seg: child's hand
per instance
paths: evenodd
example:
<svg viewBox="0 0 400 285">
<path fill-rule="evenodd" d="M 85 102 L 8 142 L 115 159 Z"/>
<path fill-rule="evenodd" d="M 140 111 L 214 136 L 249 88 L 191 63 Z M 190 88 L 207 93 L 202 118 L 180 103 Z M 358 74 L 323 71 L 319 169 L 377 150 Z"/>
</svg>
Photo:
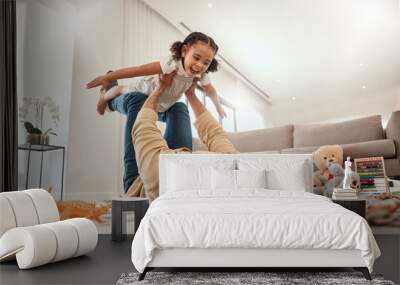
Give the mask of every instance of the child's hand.
<svg viewBox="0 0 400 285">
<path fill-rule="evenodd" d="M 102 76 L 99 76 L 94 79 L 88 83 L 87 82 L 87 86 L 86 84 L 87 89 L 93 88 L 98 86 L 102 86 L 102 89 L 104 89 L 109 85 L 109 81 L 105 75 Z"/>
<path fill-rule="evenodd" d="M 226 118 L 227 116 L 226 112 L 225 111 L 221 105 L 220 103 L 218 106 L 216 106 L 217 111 L 220 117 L 222 118 Z"/>
<path fill-rule="evenodd" d="M 158 88 L 162 90 L 163 90 L 171 85 L 174 77 L 177 73 L 177 70 L 175 70 L 168 74 L 163 74 L 159 76 L 159 84 Z"/>
</svg>

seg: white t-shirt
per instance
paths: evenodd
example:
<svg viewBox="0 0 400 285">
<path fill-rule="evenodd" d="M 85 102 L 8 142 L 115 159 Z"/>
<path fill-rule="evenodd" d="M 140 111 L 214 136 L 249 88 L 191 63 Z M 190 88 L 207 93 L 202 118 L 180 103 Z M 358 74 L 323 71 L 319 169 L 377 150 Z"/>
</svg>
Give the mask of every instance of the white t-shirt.
<svg viewBox="0 0 400 285">
<path fill-rule="evenodd" d="M 176 60 L 170 55 L 160 59 L 160 63 L 163 74 L 168 74 L 177 69 L 177 73 L 174 77 L 171 85 L 159 96 L 156 108 L 156 112 L 163 112 L 167 110 L 181 98 L 185 91 L 189 89 L 193 82 L 194 76 L 188 76 L 183 67 L 181 60 Z M 156 88 L 159 79 L 159 75 L 148 76 L 135 78 L 133 80 L 129 85 L 128 92 L 141 92 L 148 95 Z M 200 84 L 204 86 L 211 83 L 208 73 L 203 74 L 198 76 Z"/>
</svg>

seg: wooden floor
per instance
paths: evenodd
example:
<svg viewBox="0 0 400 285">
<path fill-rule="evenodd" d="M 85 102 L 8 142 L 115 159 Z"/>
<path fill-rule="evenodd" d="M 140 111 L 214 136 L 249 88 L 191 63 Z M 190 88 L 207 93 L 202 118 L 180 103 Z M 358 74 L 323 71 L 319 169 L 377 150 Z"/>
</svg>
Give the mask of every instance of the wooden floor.
<svg viewBox="0 0 400 285">
<path fill-rule="evenodd" d="M 99 235 L 99 240 L 96 250 L 86 256 L 79 257 L 26 270 L 19 270 L 15 261 L 0 264 L 0 285 L 31 284 L 39 285 L 46 284 L 115 284 L 122 273 L 135 271 L 130 258 L 132 239 L 122 242 L 116 243 L 111 241 L 111 235 Z"/>
</svg>

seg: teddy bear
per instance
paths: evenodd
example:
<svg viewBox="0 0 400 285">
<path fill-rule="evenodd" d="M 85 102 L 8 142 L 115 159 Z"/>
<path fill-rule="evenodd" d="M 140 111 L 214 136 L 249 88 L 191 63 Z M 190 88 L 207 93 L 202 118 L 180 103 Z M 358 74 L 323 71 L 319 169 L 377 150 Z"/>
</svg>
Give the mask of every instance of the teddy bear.
<svg viewBox="0 0 400 285">
<path fill-rule="evenodd" d="M 326 145 L 318 148 L 312 155 L 314 163 L 317 169 L 314 173 L 313 177 L 314 187 L 314 193 L 323 195 L 328 197 L 332 197 L 333 189 L 338 186 L 343 182 L 344 171 L 342 167 L 343 161 L 343 150 L 341 146 L 337 145 Z"/>
<path fill-rule="evenodd" d="M 314 173 L 314 193 L 326 196 L 331 197 L 335 187 L 343 187 L 344 171 L 342 167 L 343 161 L 343 149 L 338 145 L 326 145 L 322 146 L 313 152 L 313 159 L 317 169 Z M 355 191 L 360 191 L 360 177 L 356 172 L 352 171 L 350 176 L 351 178 L 351 188 L 357 190 Z"/>
</svg>

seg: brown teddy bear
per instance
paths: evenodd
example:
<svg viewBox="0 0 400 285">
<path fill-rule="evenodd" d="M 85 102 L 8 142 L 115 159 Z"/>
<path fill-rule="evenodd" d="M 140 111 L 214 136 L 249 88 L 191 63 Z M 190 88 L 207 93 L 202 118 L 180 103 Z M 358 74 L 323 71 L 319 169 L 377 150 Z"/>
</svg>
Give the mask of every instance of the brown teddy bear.
<svg viewBox="0 0 400 285">
<path fill-rule="evenodd" d="M 312 155 L 314 163 L 318 170 L 314 171 L 314 185 L 318 187 L 325 185 L 321 180 L 321 176 L 326 179 L 322 180 L 329 180 L 333 178 L 333 174 L 328 169 L 329 165 L 336 163 L 341 166 L 343 165 L 343 148 L 339 145 L 327 145 L 319 147 Z"/>
<path fill-rule="evenodd" d="M 343 187 L 344 170 L 342 166 L 343 164 L 343 149 L 338 145 L 328 145 L 319 147 L 313 154 L 313 159 L 317 169 L 314 173 L 314 193 L 324 195 L 328 197 L 331 197 L 335 187 Z M 360 177 L 356 172 L 352 171 L 351 176 L 351 188 L 357 190 L 355 191 L 360 191 Z"/>
<path fill-rule="evenodd" d="M 313 179 L 314 183 L 314 193 L 323 195 L 329 197 L 331 197 L 335 187 L 339 187 L 343 180 L 344 171 L 342 167 L 343 159 L 343 149 L 338 145 L 327 145 L 319 147 L 313 154 L 313 159 L 317 169 L 314 173 Z"/>
</svg>

